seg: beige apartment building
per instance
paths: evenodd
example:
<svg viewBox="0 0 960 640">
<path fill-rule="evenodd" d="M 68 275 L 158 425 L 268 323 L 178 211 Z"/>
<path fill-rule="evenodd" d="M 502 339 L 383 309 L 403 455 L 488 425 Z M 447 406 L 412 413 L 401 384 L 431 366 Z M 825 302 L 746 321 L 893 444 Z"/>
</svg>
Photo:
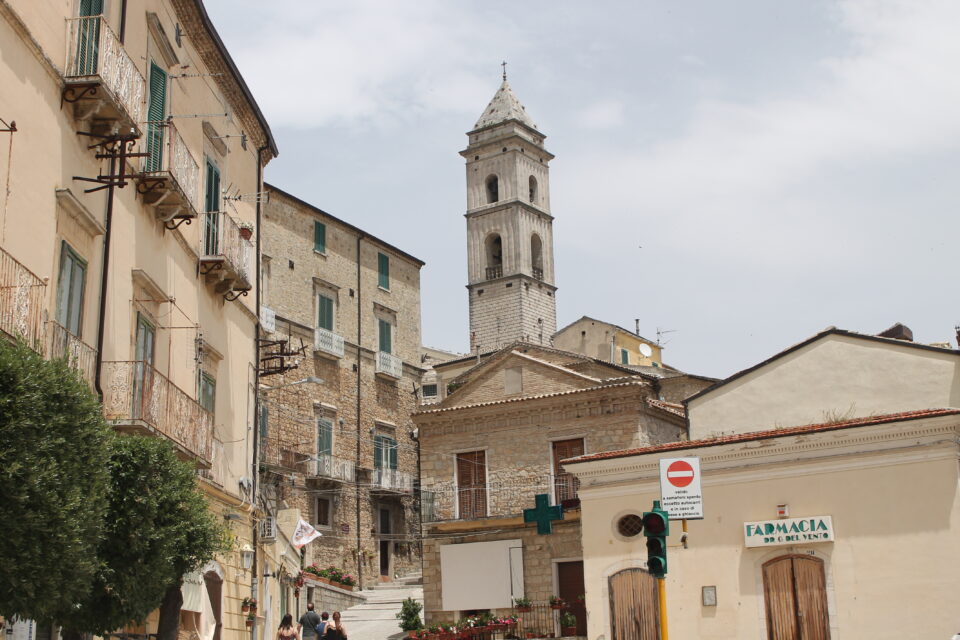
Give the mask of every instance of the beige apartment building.
<svg viewBox="0 0 960 640">
<path fill-rule="evenodd" d="M 25 338 L 49 357 L 68 357 L 102 397 L 107 420 L 120 431 L 150 434 L 171 440 L 183 456 L 197 464 L 200 484 L 237 538 L 236 547 L 186 580 L 181 630 L 218 638 L 249 636 L 239 605 L 255 585 L 253 435 L 255 413 L 257 297 L 255 231 L 262 169 L 277 152 L 270 130 L 199 0 L 37 2 L 33 0 L 0 0 L 0 218 L 0 331 Z M 132 632 L 156 632 L 153 616 Z"/>
<path fill-rule="evenodd" d="M 261 354 L 263 360 L 260 469 L 264 491 L 271 511 L 294 510 L 296 517 L 286 516 L 287 523 L 303 518 L 323 535 L 304 547 L 306 564 L 332 565 L 350 574 L 364 587 L 420 571 L 419 511 L 416 497 L 418 469 L 418 437 L 410 418 L 421 396 L 421 363 L 420 270 L 424 263 L 396 247 L 269 184 L 263 220 L 263 281 L 264 317 Z M 342 608 L 352 600 L 340 590 L 310 580 L 300 595 L 300 611 L 310 601 L 327 610 Z"/>
</svg>

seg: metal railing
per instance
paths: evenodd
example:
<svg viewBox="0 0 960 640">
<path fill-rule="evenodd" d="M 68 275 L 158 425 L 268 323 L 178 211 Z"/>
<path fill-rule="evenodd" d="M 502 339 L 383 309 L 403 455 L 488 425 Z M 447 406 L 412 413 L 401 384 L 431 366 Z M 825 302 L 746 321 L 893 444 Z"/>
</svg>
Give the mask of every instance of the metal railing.
<svg viewBox="0 0 960 640">
<path fill-rule="evenodd" d="M 350 482 L 355 481 L 355 464 L 353 460 L 345 459 L 326 454 L 321 454 L 316 456 L 314 468 L 314 475 L 318 477 L 329 478 Z"/>
<path fill-rule="evenodd" d="M 378 468 L 374 469 L 373 480 L 373 485 L 377 488 L 407 493 L 413 493 L 414 478 L 411 474 L 394 469 Z"/>
<path fill-rule="evenodd" d="M 544 276 L 544 272 L 543 268 L 539 267 L 533 267 L 532 269 L 533 277 L 538 280 L 542 281 Z"/>
<path fill-rule="evenodd" d="M 557 475 L 554 479 L 554 488 L 555 502 L 558 504 L 565 501 L 574 500 L 578 498 L 579 480 L 574 475 L 563 472 Z"/>
<path fill-rule="evenodd" d="M 116 425 L 135 424 L 141 423 L 167 437 L 209 465 L 213 455 L 213 438 L 214 416 L 181 389 L 144 361 L 104 361 L 102 370 L 104 415 L 107 419 Z"/>
<path fill-rule="evenodd" d="M 503 269 L 502 265 L 498 265 L 500 266 L 488 267 L 486 269 L 486 279 L 490 280 L 502 277 L 503 273 Z"/>
<path fill-rule="evenodd" d="M 315 342 L 314 346 L 315 350 L 323 351 L 339 357 L 344 356 L 344 338 L 333 332 L 319 327 L 315 329 Z"/>
<path fill-rule="evenodd" d="M 392 354 L 378 350 L 377 356 L 375 372 L 385 374 L 397 378 L 401 378 L 403 371 L 403 363 L 402 359 Z"/>
<path fill-rule="evenodd" d="M 65 359 L 70 366 L 79 371 L 87 382 L 92 385 L 95 378 L 97 354 L 97 350 L 83 342 L 80 338 L 55 321 L 47 321 L 46 326 L 46 358 L 51 359 Z"/>
<path fill-rule="evenodd" d="M 147 151 L 150 155 L 143 158 L 143 173 L 150 174 L 164 172 L 169 173 L 183 192 L 191 206 L 196 209 L 198 205 L 199 166 L 172 121 L 161 123 L 150 123 L 148 127 L 147 140 Z"/>
<path fill-rule="evenodd" d="M 234 219 L 222 212 L 209 212 L 204 214 L 204 223 L 201 241 L 201 260 L 223 260 L 227 263 L 225 267 L 239 279 L 250 284 L 250 258 L 252 251 L 252 243 L 241 235 L 240 228 Z"/>
<path fill-rule="evenodd" d="M 43 305 L 46 294 L 46 283 L 0 247 L 0 331 L 12 337 L 22 337 L 33 349 L 40 351 L 42 347 L 43 329 Z"/>
<path fill-rule="evenodd" d="M 102 16 L 67 18 L 68 29 L 67 56 L 64 76 L 69 80 L 92 78 L 99 78 L 103 85 L 114 95 L 133 122 L 139 126 L 145 119 L 144 112 L 145 80 L 121 43 Z"/>
</svg>

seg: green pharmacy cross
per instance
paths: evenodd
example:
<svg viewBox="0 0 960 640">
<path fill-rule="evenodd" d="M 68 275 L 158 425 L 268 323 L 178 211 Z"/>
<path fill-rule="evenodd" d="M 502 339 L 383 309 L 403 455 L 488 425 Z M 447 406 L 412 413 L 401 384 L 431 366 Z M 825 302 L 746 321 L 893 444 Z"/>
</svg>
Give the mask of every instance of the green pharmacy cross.
<svg viewBox="0 0 960 640">
<path fill-rule="evenodd" d="M 535 496 L 535 508 L 529 509 L 524 509 L 524 522 L 537 522 L 537 533 L 541 535 L 552 534 L 552 521 L 563 519 L 563 508 L 561 505 L 549 506 L 549 499 L 547 494 L 539 494 Z"/>
</svg>

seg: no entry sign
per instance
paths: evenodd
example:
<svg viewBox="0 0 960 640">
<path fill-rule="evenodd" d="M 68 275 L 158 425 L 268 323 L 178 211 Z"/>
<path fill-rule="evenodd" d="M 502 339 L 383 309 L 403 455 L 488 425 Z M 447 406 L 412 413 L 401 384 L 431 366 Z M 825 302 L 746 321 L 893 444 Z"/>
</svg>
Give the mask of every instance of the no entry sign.
<svg viewBox="0 0 960 640">
<path fill-rule="evenodd" d="M 671 519 L 703 519 L 703 504 L 701 487 L 699 458 L 686 458 L 660 459 L 660 479 L 662 502 L 662 508 L 667 511 Z"/>
</svg>

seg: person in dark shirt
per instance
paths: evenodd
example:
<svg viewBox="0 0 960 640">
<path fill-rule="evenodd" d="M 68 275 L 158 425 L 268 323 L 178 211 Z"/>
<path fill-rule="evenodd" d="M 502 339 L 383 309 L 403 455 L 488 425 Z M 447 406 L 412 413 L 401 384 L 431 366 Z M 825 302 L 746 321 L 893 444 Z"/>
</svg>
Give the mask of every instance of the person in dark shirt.
<svg viewBox="0 0 960 640">
<path fill-rule="evenodd" d="M 316 639 L 317 635 L 316 627 L 322 623 L 320 616 L 315 612 L 313 603 L 308 603 L 306 612 L 302 615 L 298 621 L 298 633 L 302 633 L 301 638 L 304 640 Z"/>
</svg>

